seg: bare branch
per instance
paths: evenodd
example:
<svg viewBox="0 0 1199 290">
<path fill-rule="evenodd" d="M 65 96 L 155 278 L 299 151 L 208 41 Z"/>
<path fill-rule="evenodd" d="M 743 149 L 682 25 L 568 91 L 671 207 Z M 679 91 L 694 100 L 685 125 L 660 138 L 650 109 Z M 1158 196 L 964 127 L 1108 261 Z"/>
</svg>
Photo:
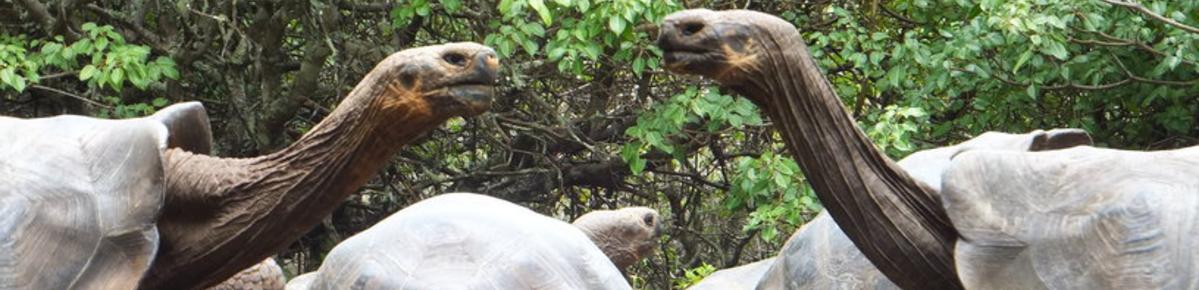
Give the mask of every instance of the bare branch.
<svg viewBox="0 0 1199 290">
<path fill-rule="evenodd" d="M 49 35 L 56 35 L 55 28 L 57 21 L 50 13 L 44 4 L 35 0 L 15 0 L 15 2 L 24 7 L 34 19 L 41 27 L 43 31 Z M 78 37 L 72 34 L 67 36 L 71 39 Z"/>
<path fill-rule="evenodd" d="M 93 105 L 105 108 L 111 109 L 113 107 L 88 99 L 83 97 L 76 94 L 71 93 L 57 89 L 40 85 L 33 85 L 28 88 L 43 90 L 51 92 L 76 99 Z"/>
</svg>

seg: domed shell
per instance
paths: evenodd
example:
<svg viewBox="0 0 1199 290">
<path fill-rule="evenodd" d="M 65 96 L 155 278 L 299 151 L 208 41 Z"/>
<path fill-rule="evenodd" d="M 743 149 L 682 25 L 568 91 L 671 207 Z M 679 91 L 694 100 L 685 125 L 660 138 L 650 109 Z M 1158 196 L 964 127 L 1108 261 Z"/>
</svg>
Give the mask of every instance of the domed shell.
<svg viewBox="0 0 1199 290">
<path fill-rule="evenodd" d="M 526 208 L 489 196 L 465 193 L 453 193 L 438 196 L 417 203 L 396 213 L 368 229 L 344 241 L 332 250 L 318 271 L 310 289 L 631 289 L 622 275 L 603 253 L 577 228 L 562 221 L 538 214 Z"/>
<path fill-rule="evenodd" d="M 165 148 L 176 147 L 206 153 L 211 147 L 211 136 L 204 108 L 197 103 L 185 103 L 165 108 L 151 117 L 122 120 L 108 120 L 77 116 L 63 116 L 33 119 L 0 117 L 0 194 L 0 289 L 135 289 L 152 261 L 160 244 L 155 223 L 164 204 L 164 173 L 162 158 Z M 167 133 L 180 133 L 175 139 Z"/>
</svg>

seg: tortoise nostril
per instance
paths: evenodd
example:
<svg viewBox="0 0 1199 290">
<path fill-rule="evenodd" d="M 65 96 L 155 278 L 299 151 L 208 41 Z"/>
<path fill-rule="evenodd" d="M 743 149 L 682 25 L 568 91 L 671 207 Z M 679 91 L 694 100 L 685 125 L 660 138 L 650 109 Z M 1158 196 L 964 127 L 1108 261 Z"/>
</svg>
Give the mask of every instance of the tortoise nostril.
<svg viewBox="0 0 1199 290">
<path fill-rule="evenodd" d="M 705 26 L 702 22 L 688 22 L 680 24 L 680 29 L 683 36 L 690 36 L 703 30 Z"/>
</svg>

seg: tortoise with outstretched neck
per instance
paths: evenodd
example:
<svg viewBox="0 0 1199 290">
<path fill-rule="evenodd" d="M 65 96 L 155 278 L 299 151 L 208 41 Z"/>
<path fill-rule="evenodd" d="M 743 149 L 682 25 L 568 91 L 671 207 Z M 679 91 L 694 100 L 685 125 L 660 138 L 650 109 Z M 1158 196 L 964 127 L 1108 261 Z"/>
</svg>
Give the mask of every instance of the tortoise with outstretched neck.
<svg viewBox="0 0 1199 290">
<path fill-rule="evenodd" d="M 941 178 L 939 195 L 877 150 L 852 119 L 815 62 L 796 27 L 775 16 L 746 10 L 716 11 L 698 9 L 678 12 L 663 19 L 658 40 L 667 68 L 674 72 L 707 76 L 755 102 L 771 118 L 822 204 L 846 236 L 883 275 L 904 289 L 1199 289 L 1194 269 L 1199 268 L 1199 258 L 1187 238 L 1199 232 L 1199 147 L 1150 152 L 1123 151 L 1082 146 L 1042 152 L 971 150 L 954 156 Z"/>
<path fill-rule="evenodd" d="M 757 262 L 730 269 L 718 271 L 689 289 L 697 290 L 776 289 L 899 289 L 896 285 L 886 278 L 867 260 L 826 212 L 822 212 L 790 236 L 778 256 L 767 259 L 768 263 Z M 916 179 L 930 185 L 935 193 L 940 192 L 941 175 L 948 169 L 955 155 L 973 150 L 1044 151 L 1091 144 L 1090 136 L 1080 129 L 1053 129 L 1048 131 L 1038 130 L 1023 134 L 1013 134 L 997 132 L 987 132 L 959 144 L 915 152 L 898 161 L 899 165 Z"/>
<path fill-rule="evenodd" d="M 373 68 L 330 115 L 290 146 L 272 154 L 249 158 L 225 158 L 207 155 L 212 142 L 203 108 L 197 103 L 174 105 L 151 117 L 126 120 L 104 120 L 74 116 L 33 119 L 0 118 L 0 164 L 0 246 L 0 288 L 33 289 L 201 289 L 215 285 L 280 250 L 312 228 L 386 164 L 400 148 L 452 117 L 476 115 L 488 109 L 497 77 L 498 61 L 493 49 L 474 43 L 457 43 L 409 49 L 392 54 Z"/>
</svg>

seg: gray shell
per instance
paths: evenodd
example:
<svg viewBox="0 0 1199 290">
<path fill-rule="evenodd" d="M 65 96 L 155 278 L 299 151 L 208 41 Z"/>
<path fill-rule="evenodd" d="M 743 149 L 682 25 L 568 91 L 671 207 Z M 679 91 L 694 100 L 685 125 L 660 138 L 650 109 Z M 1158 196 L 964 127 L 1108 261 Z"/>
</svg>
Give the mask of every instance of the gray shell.
<svg viewBox="0 0 1199 290">
<path fill-rule="evenodd" d="M 342 242 L 331 251 L 318 271 L 311 289 L 631 289 L 622 275 L 603 253 L 577 228 L 562 221 L 541 215 L 521 206 L 489 196 L 465 193 L 453 193 L 440 195 L 417 203 L 394 214 L 368 229 Z"/>
<path fill-rule="evenodd" d="M 869 262 L 825 211 L 790 236 L 780 253 L 783 258 L 771 258 L 775 261 L 759 281 L 746 288 L 725 288 L 735 289 L 899 289 Z M 939 192 L 943 173 L 955 162 L 954 157 L 965 152 L 980 150 L 1021 151 L 1055 149 L 1090 144 L 1090 139 L 1085 132 L 1077 129 L 1055 129 L 1047 131 L 1038 130 L 1024 134 L 1014 134 L 995 132 L 988 132 L 956 145 L 920 151 L 898 161 L 899 165 L 913 177 Z"/>
<path fill-rule="evenodd" d="M 1032 153 L 981 151 L 962 154 L 946 174 L 943 196 L 949 216 L 961 235 L 955 254 L 957 270 L 965 287 L 979 289 L 1199 289 L 1199 252 L 1194 249 L 1194 237 L 1199 236 L 1199 147 L 1167 151 L 1139 152 L 1081 147 L 1061 151 Z"/>
<path fill-rule="evenodd" d="M 711 274 L 698 283 L 686 289 L 693 290 L 719 290 L 742 289 L 752 289 L 757 286 L 758 282 L 761 278 L 771 266 L 776 258 L 772 257 L 748 264 L 741 265 L 733 268 L 724 269 Z"/>
<path fill-rule="evenodd" d="M 310 288 L 312 283 L 317 276 L 317 272 L 309 272 L 297 276 L 288 281 L 285 288 L 287 290 L 305 290 Z"/>
<path fill-rule="evenodd" d="M 156 117 L 124 120 L 107 120 L 75 116 L 28 119 L 0 118 L 0 166 L 0 235 L 0 289 L 134 289 L 149 267 L 158 247 L 159 240 L 155 222 L 164 203 L 162 153 L 170 142 L 166 124 L 180 120 L 174 117 L 194 113 L 189 108 L 165 113 Z"/>
</svg>

